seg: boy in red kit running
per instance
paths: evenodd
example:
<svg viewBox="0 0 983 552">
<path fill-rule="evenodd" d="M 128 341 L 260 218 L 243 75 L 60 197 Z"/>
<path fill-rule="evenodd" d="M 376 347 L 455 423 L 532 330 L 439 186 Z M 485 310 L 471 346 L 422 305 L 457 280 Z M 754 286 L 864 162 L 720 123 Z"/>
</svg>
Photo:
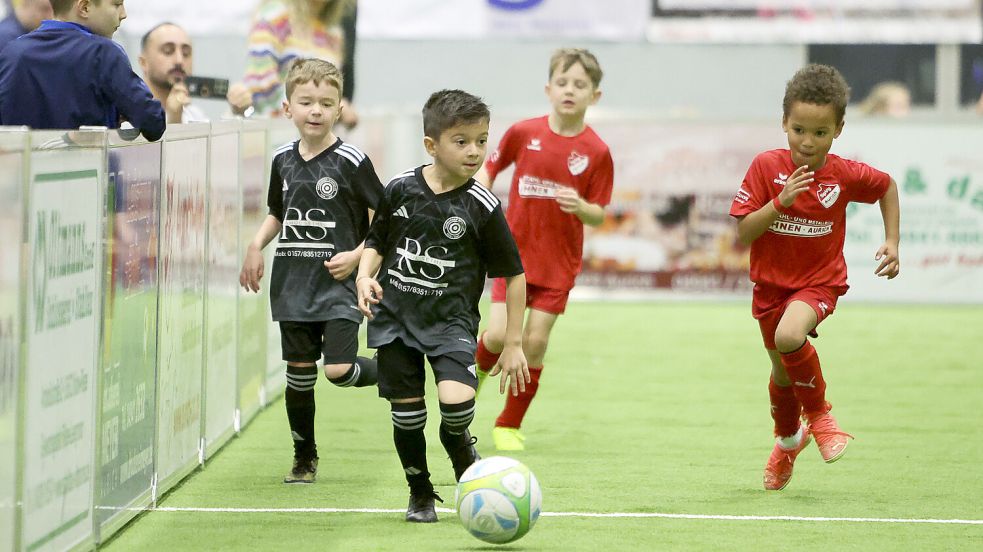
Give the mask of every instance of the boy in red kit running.
<svg viewBox="0 0 983 552">
<path fill-rule="evenodd" d="M 769 391 L 777 441 L 764 470 L 764 485 L 767 490 L 781 490 L 790 481 L 795 458 L 814 437 L 825 463 L 835 462 L 844 454 L 850 435 L 842 431 L 829 413 L 831 406 L 825 399 L 825 384 L 817 355 L 807 336 L 817 337 L 816 326 L 834 312 L 837 299 L 847 291 L 847 270 L 843 253 L 847 204 L 852 201 L 867 203 L 879 202 L 885 229 L 885 240 L 875 254 L 876 274 L 892 279 L 899 274 L 899 199 L 895 182 L 889 175 L 864 164 L 828 154 L 833 141 L 843 130 L 849 87 L 836 68 L 813 64 L 798 71 L 786 86 L 782 123 L 790 148 L 766 151 L 755 157 L 733 202 L 729 213 L 737 219 L 740 242 L 751 245 L 751 279 L 754 283 L 752 314 L 758 321 L 772 367 Z M 800 424 L 800 413 L 808 424 Z"/>
<path fill-rule="evenodd" d="M 558 316 L 564 312 L 569 293 L 581 268 L 584 224 L 596 226 L 603 222 L 613 185 L 613 164 L 609 148 L 584 120 L 587 108 L 599 100 L 602 71 L 594 55 L 586 49 L 558 49 L 549 60 L 549 81 L 544 89 L 552 107 L 548 115 L 515 123 L 504 135 L 495 151 L 475 178 L 491 188 L 497 174 L 514 163 L 515 169 L 509 194 L 507 220 L 517 243 L 526 273 L 528 314 L 523 334 L 523 350 L 528 360 L 531 379 L 523 392 L 510 394 L 493 430 L 493 439 L 498 450 L 524 450 L 524 438 L 518 431 L 530 403 L 536 394 L 551 331 Z M 480 336 L 476 356 L 480 374 L 485 374 L 494 366 L 503 347 L 506 314 L 504 280 L 496 279 L 492 288 L 492 304 L 487 331 Z"/>
</svg>

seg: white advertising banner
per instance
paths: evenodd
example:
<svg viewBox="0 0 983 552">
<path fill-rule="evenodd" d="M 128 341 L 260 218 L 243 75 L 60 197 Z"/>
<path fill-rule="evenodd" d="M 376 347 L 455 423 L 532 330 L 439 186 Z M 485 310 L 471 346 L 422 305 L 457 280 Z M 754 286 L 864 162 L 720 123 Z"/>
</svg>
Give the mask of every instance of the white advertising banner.
<svg viewBox="0 0 983 552">
<path fill-rule="evenodd" d="M 197 463 L 201 436 L 203 339 L 205 279 L 204 268 L 204 242 L 206 215 L 207 136 L 165 142 L 161 208 L 158 335 L 158 439 L 157 476 L 161 493 L 176 480 L 172 478 Z"/>
<path fill-rule="evenodd" d="M 17 443 L 17 416 L 19 400 L 20 346 L 20 331 L 21 323 L 20 298 L 24 295 L 21 286 L 21 249 L 20 240 L 11 238 L 19 235 L 23 226 L 24 150 L 26 143 L 27 132 L 0 132 L 0 217 L 0 235 L 8 237 L 0 242 L 0 550 L 12 550 L 15 542 L 16 498 L 16 487 L 19 459 Z"/>
<path fill-rule="evenodd" d="M 207 274 L 205 392 L 205 439 L 206 453 L 217 449 L 223 440 L 233 434 L 236 398 L 230 384 L 236 380 L 236 328 L 236 300 L 238 284 L 238 228 L 239 206 L 238 178 L 239 160 L 239 134 L 232 132 L 211 137 L 208 213 Z"/>
<path fill-rule="evenodd" d="M 400 39 L 480 39 L 502 37 L 546 39 L 556 38 L 587 39 L 617 41 L 639 41 L 644 39 L 650 8 L 650 0 L 608 0 L 601 2 L 594 0 L 457 0 L 453 2 L 429 0 L 360 0 L 358 28 L 360 38 Z"/>
<path fill-rule="evenodd" d="M 100 186 L 104 150 L 69 152 L 37 152 L 33 154 L 28 228 L 29 252 L 26 334 L 27 348 L 25 371 L 26 402 L 24 413 L 32 428 L 24 434 L 25 458 L 23 472 L 22 547 L 27 550 L 65 550 L 91 536 L 92 526 L 95 397 L 101 265 L 100 228 L 102 196 Z"/>
</svg>

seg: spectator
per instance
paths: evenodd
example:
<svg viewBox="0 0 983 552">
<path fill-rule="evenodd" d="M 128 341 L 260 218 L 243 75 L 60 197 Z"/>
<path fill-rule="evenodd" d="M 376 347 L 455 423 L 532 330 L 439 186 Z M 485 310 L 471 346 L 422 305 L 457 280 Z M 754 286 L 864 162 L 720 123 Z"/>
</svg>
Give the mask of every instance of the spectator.
<svg viewBox="0 0 983 552">
<path fill-rule="evenodd" d="M 209 121 L 207 115 L 199 108 L 192 104 L 188 91 L 183 82 L 188 75 L 193 74 L 193 50 L 190 38 L 184 29 L 174 23 L 164 22 L 150 29 L 141 39 L 141 53 L 139 61 L 145 79 L 154 97 L 163 104 L 168 124 Z M 235 84 L 230 88 L 226 98 L 233 114 L 242 115 L 252 104 L 251 93 L 241 84 Z"/>
<path fill-rule="evenodd" d="M 10 12 L 0 23 L 0 51 L 9 42 L 36 29 L 41 24 L 42 20 L 51 19 L 53 15 L 50 0 L 13 0 L 10 6 Z"/>
<path fill-rule="evenodd" d="M 886 81 L 875 85 L 869 94 L 858 106 L 862 114 L 876 116 L 884 116 L 894 118 L 903 118 L 909 116 L 911 109 L 911 95 L 907 86 L 899 82 L 893 81 Z"/>
<path fill-rule="evenodd" d="M 249 50 L 244 84 L 252 93 L 254 106 L 258 112 L 278 116 L 284 99 L 283 80 L 293 60 L 298 57 L 324 59 L 342 69 L 344 85 L 342 93 L 342 111 L 338 122 L 349 130 L 358 124 L 358 115 L 352 103 L 354 88 L 354 60 L 356 15 L 356 0 L 262 0 L 253 19 L 253 25 L 249 35 Z"/>
<path fill-rule="evenodd" d="M 7 45 L 0 57 L 0 125 L 25 125 L 35 129 L 73 129 L 86 125 L 119 128 L 122 121 L 128 121 L 149 140 L 157 140 L 163 135 L 166 124 L 163 109 L 142 80 L 133 72 L 126 54 L 111 38 L 127 14 L 121 2 L 102 0 L 51 0 L 55 19 L 44 21 L 39 28 Z"/>
</svg>

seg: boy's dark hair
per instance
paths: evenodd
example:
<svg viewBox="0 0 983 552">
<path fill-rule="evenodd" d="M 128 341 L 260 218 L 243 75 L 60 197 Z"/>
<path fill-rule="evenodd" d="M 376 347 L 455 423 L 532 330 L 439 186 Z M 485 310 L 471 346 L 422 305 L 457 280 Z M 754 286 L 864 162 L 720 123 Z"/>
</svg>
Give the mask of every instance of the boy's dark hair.
<svg viewBox="0 0 983 552">
<path fill-rule="evenodd" d="M 442 132 L 458 124 L 468 124 L 490 119 L 490 110 L 481 98 L 458 89 L 450 90 L 445 89 L 434 93 L 430 96 L 422 111 L 423 117 L 424 135 L 438 141 Z"/>
<path fill-rule="evenodd" d="M 850 95 L 850 89 L 846 81 L 840 72 L 832 66 L 817 64 L 809 64 L 798 71 L 787 84 L 783 104 L 783 116 L 787 118 L 794 102 L 802 102 L 820 105 L 833 105 L 838 123 L 842 122 Z"/>
<path fill-rule="evenodd" d="M 549 76 L 550 80 L 557 70 L 566 71 L 576 63 L 580 63 L 590 79 L 595 90 L 599 85 L 603 76 L 603 72 L 596 58 L 590 51 L 580 48 L 562 48 L 553 52 L 549 65 Z"/>
<path fill-rule="evenodd" d="M 53 14 L 57 14 L 61 15 L 67 13 L 78 0 L 50 0 L 51 5 Z M 99 5 L 101 0 L 93 0 L 93 4 Z"/>
</svg>

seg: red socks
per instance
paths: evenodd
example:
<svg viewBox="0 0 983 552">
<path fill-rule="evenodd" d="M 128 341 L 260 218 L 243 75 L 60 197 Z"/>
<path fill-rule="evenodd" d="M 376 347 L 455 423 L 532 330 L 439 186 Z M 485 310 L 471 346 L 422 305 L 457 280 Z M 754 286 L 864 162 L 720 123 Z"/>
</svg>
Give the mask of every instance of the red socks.
<svg viewBox="0 0 983 552">
<path fill-rule="evenodd" d="M 825 399 L 825 393 L 826 385 L 822 375 L 818 356 L 812 344 L 807 340 L 803 346 L 794 352 L 780 354 L 782 362 L 791 381 L 794 394 L 807 414 L 818 413 L 825 413 L 828 409 Z"/>
<path fill-rule="evenodd" d="M 475 354 L 475 358 L 478 369 L 485 373 L 489 372 L 496 363 L 497 363 L 501 353 L 491 353 L 485 346 L 482 338 L 484 334 L 481 335 L 478 340 L 477 349 Z"/>
<path fill-rule="evenodd" d="M 795 434 L 799 426 L 799 418 L 801 410 L 801 405 L 795 394 L 792 386 L 781 387 L 776 384 L 772 378 L 769 382 L 769 393 L 771 405 L 771 415 L 775 423 L 775 435 L 779 437 L 788 437 Z"/>
<path fill-rule="evenodd" d="M 526 383 L 524 392 L 521 390 L 517 396 L 512 395 L 510 390 L 506 390 L 506 403 L 504 408 L 495 423 L 495 427 L 502 427 L 519 428 L 532 400 L 537 393 L 540 376 L 543 370 L 543 366 L 537 367 L 529 367 L 531 381 Z"/>
</svg>

